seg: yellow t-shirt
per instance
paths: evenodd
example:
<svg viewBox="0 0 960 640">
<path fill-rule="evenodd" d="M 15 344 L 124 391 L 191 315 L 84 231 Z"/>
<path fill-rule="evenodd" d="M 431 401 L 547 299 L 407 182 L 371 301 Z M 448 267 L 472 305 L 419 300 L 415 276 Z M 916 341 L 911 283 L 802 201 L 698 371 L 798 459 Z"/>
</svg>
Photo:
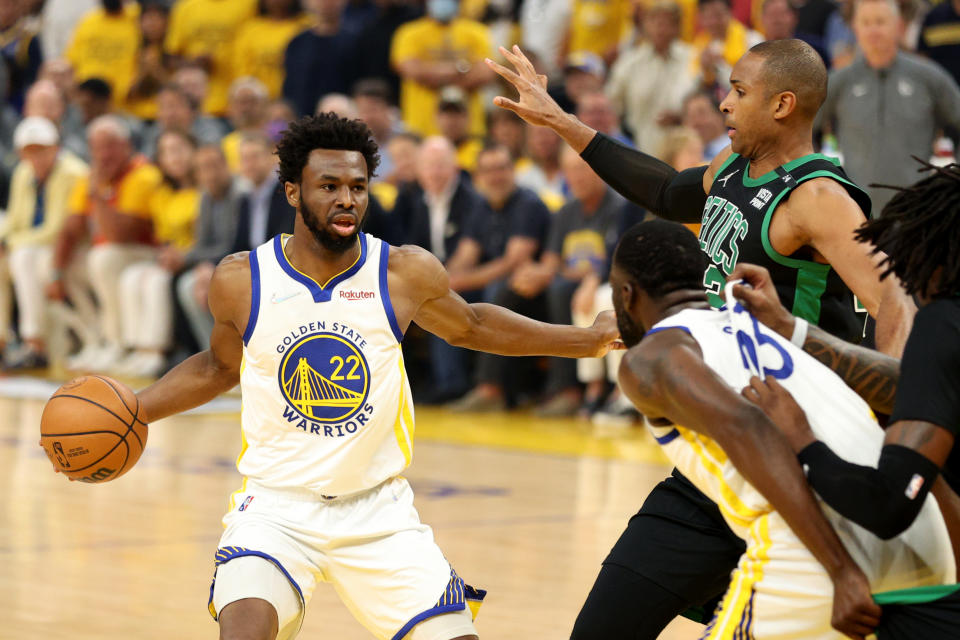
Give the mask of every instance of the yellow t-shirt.
<svg viewBox="0 0 960 640">
<path fill-rule="evenodd" d="M 162 175 L 159 169 L 141 156 L 136 156 L 129 164 L 127 170 L 110 185 L 108 203 L 121 213 L 129 216 L 148 219 L 152 218 L 151 201 L 155 193 L 162 183 Z M 92 204 L 90 200 L 90 186 L 88 176 L 77 179 L 69 198 L 68 210 L 71 215 L 91 216 Z M 92 242 L 97 245 L 106 241 L 95 225 L 91 229 Z M 150 242 L 153 238 L 137 238 L 130 241 L 139 242 Z"/>
<path fill-rule="evenodd" d="M 129 2 L 120 15 L 109 15 L 102 9 L 95 9 L 87 13 L 76 26 L 71 40 L 64 54 L 74 68 L 74 80 L 78 83 L 97 76 L 105 80 L 111 85 L 113 106 L 124 106 L 129 89 L 136 75 L 141 37 L 139 23 L 139 4 Z"/>
<path fill-rule="evenodd" d="M 456 153 L 458 167 L 472 174 L 476 167 L 477 158 L 484 145 L 482 140 L 472 136 L 457 146 Z"/>
<path fill-rule="evenodd" d="M 749 50 L 748 31 L 744 25 L 738 21 L 731 18 L 723 45 L 723 58 L 731 67 Z M 695 37 L 693 43 L 695 54 L 692 58 L 692 63 L 698 71 L 699 69 L 701 54 L 711 42 L 711 36 L 705 32 L 700 32 Z"/>
<path fill-rule="evenodd" d="M 207 56 L 211 58 L 211 69 L 207 97 L 203 106 L 203 112 L 219 116 L 224 114 L 227 104 L 229 86 L 235 76 L 234 71 L 235 60 L 233 56 L 234 37 L 242 24 L 256 14 L 256 0 L 182 0 L 174 5 L 171 15 L 165 45 L 167 52 L 177 56 L 192 58 Z"/>
<path fill-rule="evenodd" d="M 371 192 L 383 208 L 387 211 L 392 211 L 394 207 L 398 194 L 398 190 L 396 186 L 390 183 L 381 181 L 375 181 L 370 186 Z"/>
<path fill-rule="evenodd" d="M 154 225 L 154 234 L 157 241 L 162 244 L 169 244 L 183 251 L 189 249 L 194 243 L 195 221 L 199 212 L 201 193 L 194 188 L 176 189 L 164 182 L 155 192 L 150 201 L 150 207 Z"/>
<path fill-rule="evenodd" d="M 222 138 L 221 143 L 221 147 L 227 162 L 230 173 L 239 173 L 239 145 L 242 137 L 242 133 L 238 131 L 233 131 Z"/>
<path fill-rule="evenodd" d="M 570 25 L 569 46 L 568 51 L 573 52 L 590 51 L 602 57 L 616 48 L 630 26 L 632 7 L 629 0 L 574 0 Z"/>
<path fill-rule="evenodd" d="M 475 21 L 458 18 L 445 25 L 429 18 L 421 18 L 401 26 L 395 33 L 391 47 L 391 64 L 396 68 L 400 63 L 417 59 L 427 61 L 464 61 L 471 65 L 483 63 L 484 58 L 492 56 L 489 31 L 486 26 Z M 438 98 L 438 91 L 408 79 L 403 79 L 401 85 L 401 111 L 403 120 L 411 131 L 422 136 L 434 135 L 438 133 L 435 120 Z M 484 113 L 480 95 L 475 91 L 469 94 L 470 134 L 482 136 L 485 128 Z"/>
<path fill-rule="evenodd" d="M 284 55 L 287 45 L 294 36 L 311 26 L 312 18 L 304 14 L 300 16 L 284 20 L 276 20 L 258 16 L 244 23 L 237 32 L 234 43 L 234 78 L 252 76 L 264 83 L 272 100 L 280 96 L 284 79 Z"/>
</svg>

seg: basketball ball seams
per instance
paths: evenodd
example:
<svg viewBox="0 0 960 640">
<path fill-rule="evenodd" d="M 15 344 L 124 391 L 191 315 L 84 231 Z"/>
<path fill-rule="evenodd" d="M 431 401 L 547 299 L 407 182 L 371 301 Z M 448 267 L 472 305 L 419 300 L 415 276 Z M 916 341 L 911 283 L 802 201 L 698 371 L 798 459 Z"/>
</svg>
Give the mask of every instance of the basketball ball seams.
<svg viewBox="0 0 960 640">
<path fill-rule="evenodd" d="M 115 413 L 109 408 L 94 400 L 81 396 L 70 394 L 58 394 L 48 399 L 48 404 L 59 398 L 67 398 L 80 400 L 96 406 L 109 414 L 126 426 L 129 432 L 131 425 L 126 420 Z M 122 437 L 125 437 L 125 434 L 118 434 Z"/>
<path fill-rule="evenodd" d="M 111 381 L 102 376 L 92 374 L 90 377 L 97 379 L 103 382 L 114 392 L 118 399 L 130 414 L 134 421 L 136 421 L 137 415 L 130 409 L 122 395 L 117 388 L 113 385 Z"/>
</svg>

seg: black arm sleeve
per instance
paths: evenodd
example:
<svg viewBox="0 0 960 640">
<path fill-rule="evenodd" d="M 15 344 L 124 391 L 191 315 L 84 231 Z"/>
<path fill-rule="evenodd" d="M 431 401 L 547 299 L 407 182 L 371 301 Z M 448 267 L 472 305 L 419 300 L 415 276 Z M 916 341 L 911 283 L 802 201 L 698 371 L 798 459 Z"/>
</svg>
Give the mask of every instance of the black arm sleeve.
<svg viewBox="0 0 960 640">
<path fill-rule="evenodd" d="M 856 465 L 841 459 L 824 442 L 816 441 L 805 448 L 798 456 L 801 463 L 808 467 L 807 481 L 824 501 L 841 515 L 860 525 L 884 540 L 890 539 L 903 532 L 913 523 L 939 471 L 936 465 L 920 453 L 899 445 L 884 445 L 877 468 Z"/>
<path fill-rule="evenodd" d="M 654 157 L 626 146 L 599 132 L 580 155 L 604 181 L 626 198 L 663 218 L 677 222 L 690 223 L 700 222 L 706 197 L 703 187 L 703 176 L 707 170 L 706 166 L 678 172 L 667 164 Z"/>
</svg>

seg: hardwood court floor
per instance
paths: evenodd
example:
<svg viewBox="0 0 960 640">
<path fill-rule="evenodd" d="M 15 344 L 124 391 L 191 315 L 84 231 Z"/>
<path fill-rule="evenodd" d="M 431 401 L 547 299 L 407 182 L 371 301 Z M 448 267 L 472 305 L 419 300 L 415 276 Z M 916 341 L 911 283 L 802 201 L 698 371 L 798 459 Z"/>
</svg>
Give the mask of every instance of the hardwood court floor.
<svg viewBox="0 0 960 640">
<path fill-rule="evenodd" d="M 156 639 L 217 638 L 217 628 L 206 612 L 213 557 L 229 495 L 241 482 L 234 466 L 240 442 L 237 414 L 178 416 L 151 426 L 146 452 L 136 468 L 117 481 L 101 485 L 74 484 L 53 473 L 38 444 L 41 400 L 1 399 L 0 414 L 0 640 Z M 418 410 L 414 463 L 405 475 L 414 487 L 422 520 L 432 526 L 441 548 L 463 578 L 490 591 L 476 623 L 482 639 L 566 639 L 603 558 L 649 489 L 669 471 L 655 444 L 639 428 L 598 435 L 589 425 L 575 421 L 540 421 L 521 413 L 496 416 L 457 416 L 438 410 Z M 307 612 L 301 639 L 361 640 L 371 637 L 349 614 L 328 585 L 319 585 Z M 675 622 L 661 637 L 670 640 L 695 639 L 702 628 L 683 620 Z"/>
</svg>

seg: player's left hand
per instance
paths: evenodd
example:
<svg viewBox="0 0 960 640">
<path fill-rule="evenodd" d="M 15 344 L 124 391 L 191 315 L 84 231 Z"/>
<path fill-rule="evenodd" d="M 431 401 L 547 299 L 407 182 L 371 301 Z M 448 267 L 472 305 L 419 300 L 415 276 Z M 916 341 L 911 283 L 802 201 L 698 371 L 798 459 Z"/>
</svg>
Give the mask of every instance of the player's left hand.
<svg viewBox="0 0 960 640">
<path fill-rule="evenodd" d="M 614 311 L 607 310 L 600 313 L 596 318 L 591 328 L 597 336 L 597 347 L 595 352 L 587 357 L 602 357 L 612 350 L 622 349 L 626 348 L 620 337 L 620 333 L 618 328 Z"/>
<path fill-rule="evenodd" d="M 816 440 L 803 409 L 797 403 L 791 394 L 778 383 L 774 377 L 768 376 L 765 381 L 755 376 L 750 379 L 750 385 L 744 388 L 741 393 L 746 399 L 760 407 L 772 422 L 783 432 L 794 451 L 798 453 L 810 444 Z"/>
<path fill-rule="evenodd" d="M 873 600 L 867 578 L 857 566 L 853 565 L 832 577 L 834 588 L 834 596 L 831 626 L 848 637 L 857 640 L 862 640 L 871 635 L 879 624 L 882 610 Z"/>
</svg>

